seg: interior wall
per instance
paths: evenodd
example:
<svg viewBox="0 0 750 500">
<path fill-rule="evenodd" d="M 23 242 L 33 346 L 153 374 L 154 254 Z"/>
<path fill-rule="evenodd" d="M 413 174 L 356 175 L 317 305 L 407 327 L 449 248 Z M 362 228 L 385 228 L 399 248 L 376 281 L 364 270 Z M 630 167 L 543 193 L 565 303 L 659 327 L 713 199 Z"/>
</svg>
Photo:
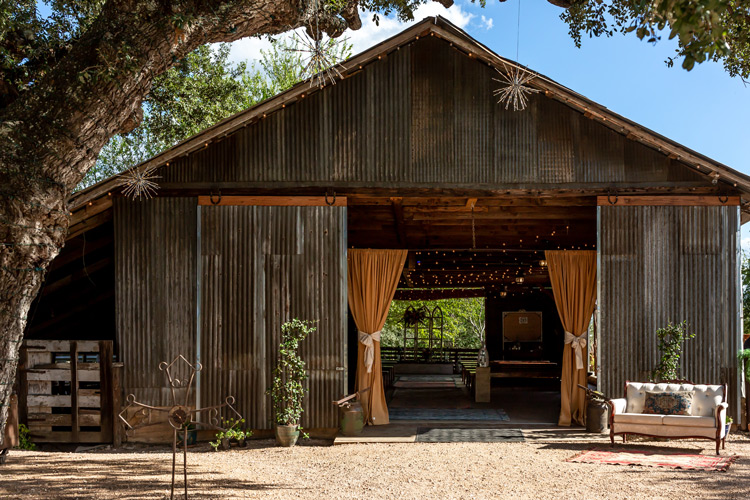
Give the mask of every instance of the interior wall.
<svg viewBox="0 0 750 500">
<path fill-rule="evenodd" d="M 485 300 L 486 314 L 486 328 L 487 346 L 491 361 L 503 359 L 503 349 L 502 318 L 503 312 L 515 312 L 521 310 L 542 312 L 543 360 L 561 363 L 564 333 L 551 292 L 531 291 L 524 294 L 502 297 L 495 293 L 489 295 Z"/>
</svg>

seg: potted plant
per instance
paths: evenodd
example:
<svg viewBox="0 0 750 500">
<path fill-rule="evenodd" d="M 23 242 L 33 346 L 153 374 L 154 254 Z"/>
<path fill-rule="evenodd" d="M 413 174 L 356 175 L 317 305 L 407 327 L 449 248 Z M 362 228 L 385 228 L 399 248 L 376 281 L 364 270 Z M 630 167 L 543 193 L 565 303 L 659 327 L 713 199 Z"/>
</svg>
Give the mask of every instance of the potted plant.
<svg viewBox="0 0 750 500">
<path fill-rule="evenodd" d="M 226 430 L 220 432 L 216 434 L 216 440 L 209 443 L 216 452 L 220 449 L 227 450 L 233 446 L 244 447 L 246 446 L 246 439 L 252 436 L 252 431 L 245 431 L 240 429 L 240 425 L 244 423 L 245 419 L 234 420 L 236 419 L 231 419 L 228 421 L 224 421 L 227 426 Z"/>
<path fill-rule="evenodd" d="M 731 426 L 733 422 L 733 418 L 729 416 L 726 416 L 725 419 L 725 436 L 728 436 L 729 432 L 730 432 Z"/>
<path fill-rule="evenodd" d="M 300 422 L 303 411 L 302 403 L 306 390 L 302 385 L 307 376 L 304 361 L 298 356 L 299 343 L 316 330 L 311 321 L 303 321 L 296 318 L 282 325 L 282 335 L 277 362 L 274 368 L 272 385 L 267 391 L 271 398 L 275 425 L 275 434 L 277 443 L 286 447 L 294 446 L 299 438 L 301 428 Z"/>
<path fill-rule="evenodd" d="M 681 379 L 680 370 L 680 359 L 684 343 L 688 340 L 695 338 L 695 333 L 687 331 L 688 325 L 685 320 L 680 323 L 674 324 L 670 322 L 666 327 L 657 329 L 656 334 L 658 341 L 658 347 L 661 354 L 661 358 L 659 364 L 651 375 L 652 382 L 674 381 Z"/>
</svg>

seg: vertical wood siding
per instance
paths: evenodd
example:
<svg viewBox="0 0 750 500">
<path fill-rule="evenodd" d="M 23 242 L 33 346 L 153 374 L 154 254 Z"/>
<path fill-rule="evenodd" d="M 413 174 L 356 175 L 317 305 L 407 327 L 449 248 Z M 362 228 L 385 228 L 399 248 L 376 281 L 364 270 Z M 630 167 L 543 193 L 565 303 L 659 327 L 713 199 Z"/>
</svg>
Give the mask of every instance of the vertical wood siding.
<svg viewBox="0 0 750 500">
<path fill-rule="evenodd" d="M 264 393 L 271 384 L 271 370 L 276 359 L 282 324 L 293 318 L 318 320 L 317 330 L 303 342 L 301 352 L 309 373 L 303 427 L 335 427 L 339 418 L 331 402 L 346 392 L 346 208 L 318 207 L 206 207 L 201 207 L 201 352 L 204 368 L 201 378 L 201 405 L 218 404 L 227 393 L 235 396 L 239 410 L 252 428 L 268 428 L 272 426 L 270 400 Z"/>
<path fill-rule="evenodd" d="M 665 206 L 621 207 L 601 206 L 599 210 L 600 314 L 601 389 L 611 397 L 621 397 L 625 380 L 647 380 L 659 360 L 655 331 L 669 322 L 688 321 L 690 331 L 696 333 L 696 338 L 687 342 L 681 362 L 684 376 L 695 383 L 728 383 L 730 408 L 736 418 L 738 414 L 740 392 L 736 354 L 741 346 L 740 320 L 741 316 L 738 247 L 739 207 L 669 207 Z"/>
</svg>

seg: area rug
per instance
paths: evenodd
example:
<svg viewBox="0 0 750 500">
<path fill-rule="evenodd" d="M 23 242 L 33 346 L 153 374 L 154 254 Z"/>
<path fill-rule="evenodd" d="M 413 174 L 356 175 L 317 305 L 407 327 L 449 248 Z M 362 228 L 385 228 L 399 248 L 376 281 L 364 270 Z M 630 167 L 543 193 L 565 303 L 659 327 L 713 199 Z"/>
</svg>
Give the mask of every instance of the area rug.
<svg viewBox="0 0 750 500">
<path fill-rule="evenodd" d="M 691 470 L 724 471 L 736 460 L 737 456 L 724 456 L 676 453 L 671 452 L 633 449 L 616 451 L 594 448 L 570 458 L 566 461 L 572 462 L 622 465 L 634 465 Z"/>
<path fill-rule="evenodd" d="M 452 381 L 448 382 L 434 381 L 423 382 L 411 381 L 405 381 L 399 380 L 393 384 L 395 388 L 410 389 L 452 389 L 456 388 L 456 384 Z"/>
<path fill-rule="evenodd" d="M 510 419 L 504 410 L 500 409 L 435 409 L 431 408 L 427 409 L 423 408 L 389 408 L 390 420 L 452 420 L 483 421 L 509 421 Z"/>
<path fill-rule="evenodd" d="M 449 375 L 401 375 L 398 377 L 398 381 L 411 382 L 455 382 L 457 376 Z"/>
<path fill-rule="evenodd" d="M 416 442 L 448 443 L 461 442 L 524 442 L 524 437 L 521 429 L 491 429 L 469 428 L 431 428 L 419 427 L 417 430 Z"/>
</svg>

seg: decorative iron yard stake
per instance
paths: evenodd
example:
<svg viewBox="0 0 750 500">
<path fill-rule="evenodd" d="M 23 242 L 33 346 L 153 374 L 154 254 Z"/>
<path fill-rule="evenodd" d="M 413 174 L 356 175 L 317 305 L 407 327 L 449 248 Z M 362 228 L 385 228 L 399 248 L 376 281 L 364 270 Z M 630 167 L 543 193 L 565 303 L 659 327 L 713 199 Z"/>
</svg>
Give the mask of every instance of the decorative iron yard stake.
<svg viewBox="0 0 750 500">
<path fill-rule="evenodd" d="M 185 494 L 185 499 L 188 499 L 187 474 L 187 459 L 188 426 L 192 423 L 205 429 L 211 429 L 221 431 L 228 431 L 220 425 L 219 411 L 226 407 L 236 416 L 235 420 L 242 420 L 241 416 L 234 407 L 235 401 L 234 397 L 228 396 L 223 404 L 197 409 L 190 409 L 188 405 L 193 383 L 196 373 L 202 370 L 201 363 L 191 364 L 183 355 L 178 355 L 171 363 L 163 362 L 159 363 L 159 370 L 164 372 L 171 392 L 172 405 L 169 409 L 151 406 L 138 402 L 132 393 L 127 396 L 128 405 L 120 412 L 119 417 L 127 430 L 132 430 L 162 423 L 151 421 L 151 412 L 167 412 L 167 421 L 173 429 L 173 438 L 172 481 L 170 498 L 174 498 L 175 475 L 178 431 L 183 430 L 183 470 Z M 190 371 L 189 378 L 182 380 L 173 376 L 172 368 L 180 359 Z M 131 417 L 138 422 L 132 425 L 125 416 L 132 406 L 139 409 Z M 207 412 L 207 422 L 194 421 L 194 417 L 201 412 Z M 176 390 L 184 389 L 184 400 L 179 403 Z"/>
</svg>

